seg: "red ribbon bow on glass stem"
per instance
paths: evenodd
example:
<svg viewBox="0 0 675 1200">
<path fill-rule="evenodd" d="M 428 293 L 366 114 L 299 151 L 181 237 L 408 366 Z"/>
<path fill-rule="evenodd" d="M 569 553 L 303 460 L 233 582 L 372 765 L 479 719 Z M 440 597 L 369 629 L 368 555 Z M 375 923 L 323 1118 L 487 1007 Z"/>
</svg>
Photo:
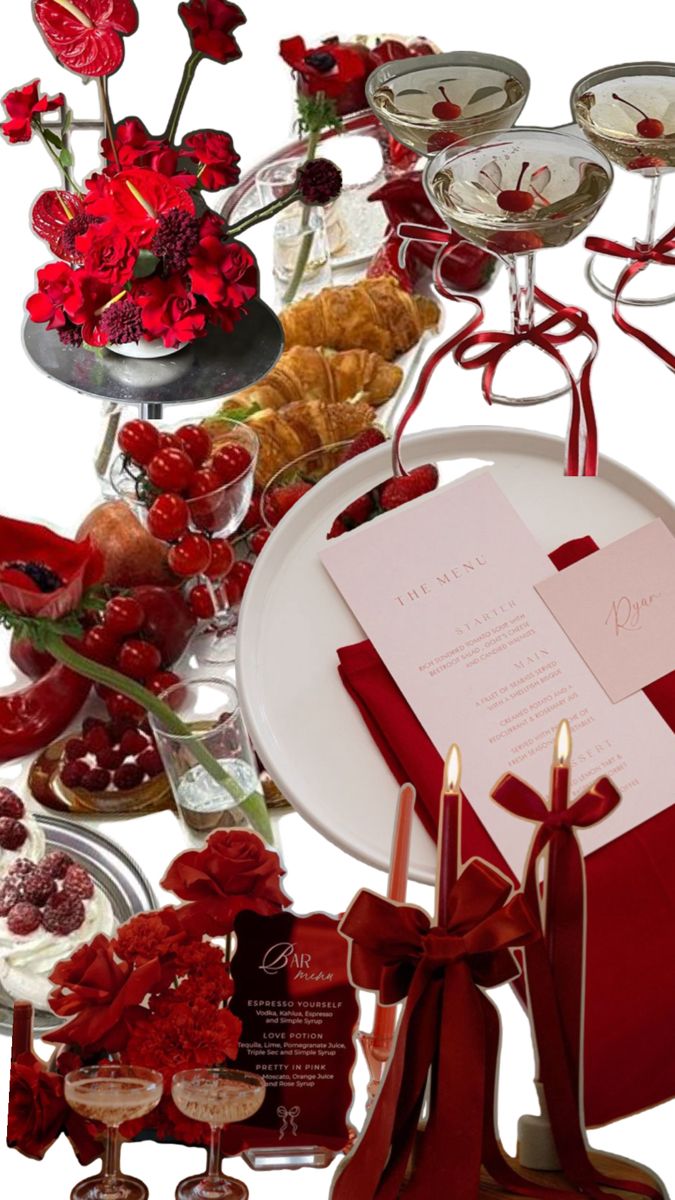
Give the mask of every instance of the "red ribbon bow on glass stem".
<svg viewBox="0 0 675 1200">
<path fill-rule="evenodd" d="M 652 245 L 637 242 L 631 247 L 609 239 L 591 236 L 586 239 L 585 247 L 593 252 L 630 260 L 618 279 L 613 302 L 613 319 L 621 330 L 639 341 L 659 357 L 671 370 L 675 370 L 675 354 L 669 351 L 654 337 L 630 323 L 622 314 L 619 306 L 624 292 L 630 281 L 651 263 L 669 266 L 675 266 L 675 236 L 675 225 Z"/>
</svg>

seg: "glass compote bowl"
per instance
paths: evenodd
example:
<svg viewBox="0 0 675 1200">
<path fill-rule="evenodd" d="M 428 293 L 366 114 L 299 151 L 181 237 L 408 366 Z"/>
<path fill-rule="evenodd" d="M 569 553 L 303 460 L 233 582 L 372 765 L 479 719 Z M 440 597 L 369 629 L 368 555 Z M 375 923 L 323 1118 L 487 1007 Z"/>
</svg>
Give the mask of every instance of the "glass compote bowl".
<svg viewBox="0 0 675 1200">
<path fill-rule="evenodd" d="M 421 155 L 431 156 L 465 138 L 475 136 L 486 130 L 510 128 L 519 117 L 529 93 L 530 79 L 523 67 L 515 61 L 494 55 L 470 52 L 451 53 L 389 62 L 376 69 L 368 79 L 366 93 L 371 108 L 390 133 L 401 143 Z"/>
<path fill-rule="evenodd" d="M 657 240 L 656 225 L 661 183 L 664 174 L 675 169 L 675 63 L 637 62 L 609 67 L 586 76 L 575 85 L 571 98 L 572 115 L 585 134 L 613 162 L 630 172 L 650 179 L 651 187 L 645 236 L 634 240 L 635 247 L 652 247 Z M 659 305 L 675 300 L 666 267 L 650 263 L 646 280 L 644 272 L 637 276 L 629 293 L 622 296 L 622 303 L 639 306 Z M 587 278 L 596 291 L 607 298 L 615 298 L 618 274 L 610 259 L 599 260 L 593 255 L 587 264 Z M 600 262 L 606 264 L 608 279 L 599 276 Z M 640 286 L 643 280 L 657 293 L 648 292 Z"/>
<path fill-rule="evenodd" d="M 247 1120 L 257 1112 L 263 1104 L 266 1085 L 260 1076 L 223 1068 L 203 1069 L 199 1068 L 180 1072 L 174 1075 L 172 1083 L 172 1099 L 182 1114 L 189 1118 L 209 1125 L 211 1132 L 207 1174 L 186 1178 L 176 1188 L 176 1200 L 245 1200 L 250 1195 L 246 1185 L 223 1174 L 221 1170 L 221 1132 L 224 1126 Z"/>
<path fill-rule="evenodd" d="M 509 132 L 493 131 L 442 151 L 426 165 L 425 186 L 432 203 L 448 225 L 466 239 L 494 254 L 506 264 L 509 277 L 513 333 L 523 334 L 532 328 L 534 319 L 534 255 L 540 250 L 564 245 L 580 234 L 595 216 L 606 196 L 612 180 L 612 166 L 601 152 L 581 138 L 539 128 L 519 128 Z M 522 405 L 541 403 L 567 392 L 567 385 L 554 391 L 537 390 L 536 394 L 512 396 L 493 391 L 492 399 L 499 403 Z"/>
<path fill-rule="evenodd" d="M 72 1110 L 87 1120 L 100 1122 L 106 1126 L 106 1142 L 101 1174 L 79 1182 L 71 1191 L 71 1200 L 147 1200 L 149 1190 L 141 1180 L 121 1174 L 119 1162 L 120 1147 L 119 1126 L 125 1122 L 139 1119 L 153 1110 L 159 1103 L 163 1090 L 163 1079 L 160 1073 L 149 1069 L 121 1064 L 103 1063 L 96 1066 L 83 1068 L 69 1073 L 65 1078 L 65 1099 Z"/>
</svg>

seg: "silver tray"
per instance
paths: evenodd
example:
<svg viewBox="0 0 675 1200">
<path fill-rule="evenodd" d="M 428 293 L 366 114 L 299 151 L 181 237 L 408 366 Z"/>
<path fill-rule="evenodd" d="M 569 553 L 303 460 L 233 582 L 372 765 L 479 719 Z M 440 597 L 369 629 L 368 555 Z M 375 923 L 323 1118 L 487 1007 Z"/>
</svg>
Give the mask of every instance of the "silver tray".
<svg viewBox="0 0 675 1200">
<path fill-rule="evenodd" d="M 120 925 L 138 913 L 156 908 L 157 900 L 149 883 L 138 866 L 126 852 L 108 838 L 92 829 L 83 827 L 50 815 L 39 815 L 35 819 L 45 832 L 47 852 L 57 849 L 65 851 L 88 871 L 109 900 L 116 922 Z M 11 1034 L 13 1003 L 0 986 L 0 1033 Z M 38 1037 L 62 1024 L 58 1017 L 47 1013 L 35 1011 L 34 1032 Z"/>
</svg>

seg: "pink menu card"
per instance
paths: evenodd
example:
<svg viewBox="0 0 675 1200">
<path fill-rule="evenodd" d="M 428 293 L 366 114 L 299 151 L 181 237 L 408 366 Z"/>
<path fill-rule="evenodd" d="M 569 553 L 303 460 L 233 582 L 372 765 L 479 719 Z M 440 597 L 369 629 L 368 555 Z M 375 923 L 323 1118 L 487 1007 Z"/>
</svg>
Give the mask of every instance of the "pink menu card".
<svg viewBox="0 0 675 1200">
<path fill-rule="evenodd" d="M 556 570 L 487 470 L 441 489 L 328 544 L 320 557 L 442 757 L 454 740 L 463 748 L 463 786 L 475 809 L 515 872 L 521 872 L 532 831 L 530 824 L 513 819 L 489 799 L 490 789 L 506 770 L 519 774 L 547 796 L 555 730 L 563 717 L 570 721 L 574 742 L 572 782 L 574 795 L 602 774 L 609 774 L 623 793 L 623 802 L 609 819 L 581 835 L 586 853 L 597 848 L 669 806 L 675 798 L 675 737 L 641 692 L 613 704 L 534 587 Z"/>
</svg>

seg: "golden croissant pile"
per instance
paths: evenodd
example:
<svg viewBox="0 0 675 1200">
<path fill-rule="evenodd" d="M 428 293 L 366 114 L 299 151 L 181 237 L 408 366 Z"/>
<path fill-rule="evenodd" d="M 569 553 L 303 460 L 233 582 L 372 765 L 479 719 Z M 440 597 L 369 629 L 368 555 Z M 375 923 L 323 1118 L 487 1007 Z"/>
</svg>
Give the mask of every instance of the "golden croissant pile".
<svg viewBox="0 0 675 1200">
<path fill-rule="evenodd" d="M 391 276 L 328 289 L 294 303 L 281 314 L 286 350 L 275 367 L 263 380 L 224 402 L 218 414 L 208 422 L 211 434 L 217 441 L 219 417 L 246 421 L 256 432 L 261 443 L 255 482 L 262 487 L 278 471 L 298 457 L 326 445 L 350 439 L 374 423 L 374 408 L 390 399 L 400 386 L 404 372 L 391 361 L 412 348 L 425 331 L 439 323 L 439 308 L 432 300 L 407 294 Z"/>
</svg>

